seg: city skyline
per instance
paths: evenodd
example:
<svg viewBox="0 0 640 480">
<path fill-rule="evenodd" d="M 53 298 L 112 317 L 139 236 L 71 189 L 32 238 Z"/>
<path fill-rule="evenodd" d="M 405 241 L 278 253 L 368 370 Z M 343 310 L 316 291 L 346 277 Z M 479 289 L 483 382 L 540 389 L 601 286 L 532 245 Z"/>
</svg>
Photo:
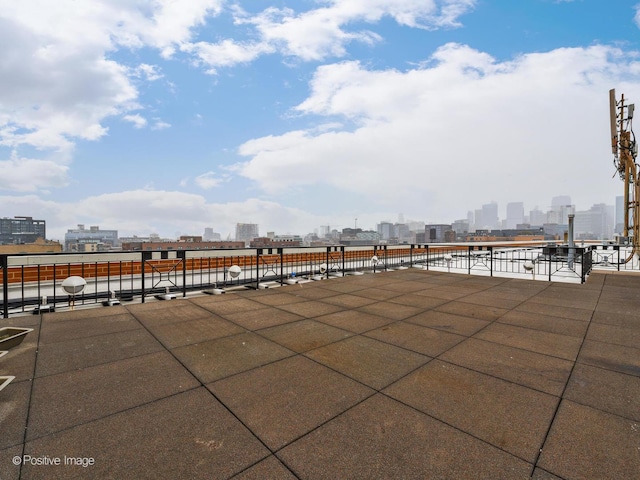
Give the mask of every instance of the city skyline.
<svg viewBox="0 0 640 480">
<path fill-rule="evenodd" d="M 0 0 L 0 33 L 5 47 L 0 53 L 0 217 L 29 216 L 47 221 L 48 237 L 59 240 L 76 224 L 97 225 L 131 235 L 202 234 L 207 227 L 227 237 L 238 222 L 255 223 L 282 234 L 310 232 L 322 225 L 371 227 L 402 212 L 406 218 L 448 224 L 495 200 L 504 209 L 509 202 L 523 202 L 525 213 L 560 191 L 570 196 L 579 210 L 598 204 L 612 205 L 624 188 L 616 174 L 609 142 L 608 91 L 613 87 L 631 103 L 640 102 L 640 6 L 636 1 L 620 0 L 615 9 L 600 0 L 485 0 L 449 0 L 278 2 L 273 4 L 226 0 L 109 2 L 97 0 L 80 9 L 75 1 Z"/>
<path fill-rule="evenodd" d="M 412 232 L 423 231 L 425 225 L 451 225 L 456 230 L 455 225 L 460 222 L 467 222 L 466 231 L 472 232 L 476 230 L 508 230 L 517 229 L 519 225 L 529 225 L 533 227 L 540 227 L 546 224 L 566 225 L 568 213 L 580 214 L 599 209 L 603 205 L 612 210 L 611 219 L 611 228 L 619 233 L 622 227 L 618 228 L 619 219 L 622 218 L 622 204 L 619 200 L 623 197 L 617 195 L 615 204 L 595 204 L 588 208 L 579 208 L 571 202 L 570 196 L 563 195 L 552 197 L 551 205 L 543 210 L 537 205 L 528 209 L 523 202 L 509 202 L 502 210 L 497 202 L 491 202 L 482 206 L 483 208 L 490 207 L 498 213 L 493 226 L 482 224 L 482 217 L 478 218 L 450 219 L 444 222 L 432 222 L 421 219 L 405 219 L 404 213 L 398 213 L 396 221 L 389 219 L 379 219 L 372 225 L 358 225 L 355 217 L 353 225 L 344 225 L 338 228 L 334 225 L 319 225 L 308 231 L 286 232 L 278 231 L 266 225 L 238 222 L 234 223 L 234 232 L 225 233 L 217 232 L 211 227 L 204 227 L 204 231 L 175 232 L 174 235 L 160 235 L 156 232 L 136 232 L 125 235 L 119 233 L 117 237 L 137 237 L 144 238 L 151 236 L 157 239 L 177 239 L 181 236 L 192 237 L 202 236 L 205 241 L 243 240 L 247 241 L 253 238 L 265 237 L 271 234 L 278 236 L 296 235 L 302 237 L 313 234 L 318 234 L 320 238 L 328 236 L 334 231 L 340 232 L 345 229 L 360 229 L 364 231 L 379 231 L 383 224 L 383 229 L 399 225 L 404 225 Z M 509 205 L 517 205 L 523 208 L 522 221 L 514 225 L 509 225 Z M 88 231 L 94 228 L 98 228 L 102 231 L 118 231 L 117 225 L 106 228 L 100 225 L 90 226 L 78 224 L 66 231 L 65 238 L 69 232 L 76 232 L 79 228 Z M 65 244 L 65 239 L 56 239 L 47 234 L 47 239 L 60 241 Z M 467 215 L 473 215 L 474 210 L 469 210 Z M 423 225 L 412 229 L 411 225 Z M 475 209 L 476 214 L 484 209 Z M 535 213 L 537 218 L 530 218 Z M 383 239 L 389 237 L 382 234 Z"/>
</svg>

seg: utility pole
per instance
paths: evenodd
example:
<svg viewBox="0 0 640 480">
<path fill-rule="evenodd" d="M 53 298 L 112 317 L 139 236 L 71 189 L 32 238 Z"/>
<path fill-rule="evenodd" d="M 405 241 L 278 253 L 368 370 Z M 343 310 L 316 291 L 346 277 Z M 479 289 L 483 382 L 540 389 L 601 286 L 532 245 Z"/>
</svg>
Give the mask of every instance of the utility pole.
<svg viewBox="0 0 640 480">
<path fill-rule="evenodd" d="M 638 150 L 632 128 L 632 122 L 634 111 L 634 104 L 625 105 L 625 98 L 623 93 L 619 102 L 616 98 L 615 89 L 609 90 L 610 107 L 611 146 L 614 157 L 614 164 L 624 184 L 624 203 L 625 207 L 624 218 L 624 236 L 631 239 L 632 251 L 624 263 L 629 262 L 635 253 L 640 251 L 640 179 L 638 173 L 638 166 L 635 161 Z"/>
</svg>

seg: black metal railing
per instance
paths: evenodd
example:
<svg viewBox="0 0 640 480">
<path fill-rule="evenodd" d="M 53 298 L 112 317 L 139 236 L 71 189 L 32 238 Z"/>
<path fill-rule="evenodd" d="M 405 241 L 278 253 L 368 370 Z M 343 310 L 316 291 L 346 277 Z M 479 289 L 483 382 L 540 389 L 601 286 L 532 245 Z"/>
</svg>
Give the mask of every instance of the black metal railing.
<svg viewBox="0 0 640 480">
<path fill-rule="evenodd" d="M 223 250 L 183 250 L 70 254 L 0 254 L 0 267 L 2 271 L 2 316 L 32 312 L 37 313 L 71 305 L 106 304 L 136 300 L 144 302 L 150 297 L 170 298 L 196 291 L 213 294 L 227 292 L 236 288 L 267 288 L 346 275 L 354 275 L 415 267 L 435 271 L 543 280 L 584 282 L 594 266 L 610 269 L 623 269 L 624 248 L 616 245 L 569 247 L 565 245 L 539 245 L 517 246 L 506 244 L 479 245 L 475 244 L 415 244 L 411 245 L 382 245 L 235 249 Z M 87 281 L 84 290 L 72 297 L 60 289 L 61 281 L 70 276 L 81 276 Z"/>
</svg>

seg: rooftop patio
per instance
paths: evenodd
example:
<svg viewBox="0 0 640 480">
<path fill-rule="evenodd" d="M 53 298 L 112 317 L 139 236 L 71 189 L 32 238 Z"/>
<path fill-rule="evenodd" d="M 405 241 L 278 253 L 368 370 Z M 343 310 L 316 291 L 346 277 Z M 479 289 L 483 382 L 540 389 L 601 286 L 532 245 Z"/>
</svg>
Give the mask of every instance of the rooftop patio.
<svg viewBox="0 0 640 480">
<path fill-rule="evenodd" d="M 469 478 L 604 479 L 639 478 L 640 465 L 640 274 L 592 273 L 584 285 L 456 274 L 411 269 L 324 280 L 284 287 L 99 308 L 88 308 L 0 319 L 0 326 L 34 327 L 23 342 L 0 359 L 0 374 L 17 376 L 0 394 L 0 479 L 63 478 L 304 478 Z"/>
</svg>

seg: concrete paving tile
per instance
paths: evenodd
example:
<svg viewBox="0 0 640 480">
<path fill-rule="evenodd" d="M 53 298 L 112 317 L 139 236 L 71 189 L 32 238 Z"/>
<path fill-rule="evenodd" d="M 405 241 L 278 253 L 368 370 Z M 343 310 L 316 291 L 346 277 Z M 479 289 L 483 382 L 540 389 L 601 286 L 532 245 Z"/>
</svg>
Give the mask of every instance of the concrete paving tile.
<svg viewBox="0 0 640 480">
<path fill-rule="evenodd" d="M 409 323 L 401 322 L 397 322 L 366 333 L 366 336 L 376 339 L 432 357 L 436 357 L 453 346 L 465 339 L 466 337 Z"/>
<path fill-rule="evenodd" d="M 590 326 L 586 339 L 596 341 L 637 348 L 640 348 L 640 328 L 632 328 L 594 323 Z"/>
<path fill-rule="evenodd" d="M 480 339 L 527 350 L 568 360 L 575 360 L 577 356 L 582 342 L 581 338 L 574 337 L 546 332 L 517 326 L 497 323 L 493 323 L 478 333 L 475 337 Z"/>
<path fill-rule="evenodd" d="M 6 449 L 0 449 L 0 478 L 4 480 L 18 480 L 20 477 L 20 465 L 14 464 L 14 457 L 22 457 L 22 445 L 17 446 Z"/>
<path fill-rule="evenodd" d="M 556 295 L 551 295 L 547 293 L 549 291 L 545 291 L 533 297 L 529 300 L 530 302 L 543 304 L 549 306 L 572 308 L 577 308 L 591 310 L 595 307 L 598 302 L 598 296 L 589 291 L 590 296 L 574 296 L 570 290 L 562 295 L 559 293 Z"/>
<path fill-rule="evenodd" d="M 248 469 L 233 477 L 233 480 L 297 480 L 296 476 L 274 456 L 270 456 Z"/>
<path fill-rule="evenodd" d="M 281 306 L 281 309 L 307 318 L 311 318 L 332 313 L 343 310 L 346 308 L 318 301 L 310 300 L 305 302 Z"/>
<path fill-rule="evenodd" d="M 295 353 L 287 349 L 253 333 L 246 333 L 176 348 L 171 352 L 203 383 L 207 383 L 270 363 L 292 355 Z"/>
<path fill-rule="evenodd" d="M 475 304 L 466 303 L 459 300 L 444 304 L 435 308 L 435 310 L 442 312 L 470 317 L 488 321 L 493 321 L 499 318 L 506 313 L 508 309 L 497 307 L 487 306 L 483 306 Z"/>
<path fill-rule="evenodd" d="M 148 310 L 136 310 L 131 312 L 140 322 L 148 326 L 155 326 L 181 322 L 204 318 L 210 316 L 210 312 L 206 309 L 200 306 L 193 304 L 189 301 L 183 300 L 170 300 L 172 301 L 156 302 L 164 305 L 164 308 L 155 308 Z"/>
<path fill-rule="evenodd" d="M 95 464 L 84 468 L 80 466 L 38 467 L 23 467 L 23 477 L 37 479 L 68 478 L 148 478 L 161 479 L 192 478 L 227 479 L 268 455 L 268 450 L 203 387 L 176 395 L 30 442 L 25 445 L 25 453 L 32 455 L 47 455 L 51 457 L 89 457 L 95 459 Z"/>
<path fill-rule="evenodd" d="M 287 289 L 286 294 L 282 291 L 286 289 L 278 290 L 269 290 L 271 293 L 267 295 L 263 295 L 256 297 L 250 297 L 254 300 L 265 305 L 274 306 L 278 306 L 307 301 L 307 298 L 290 293 L 292 289 Z"/>
<path fill-rule="evenodd" d="M 133 330 L 143 327 L 130 313 L 120 309 L 121 313 L 114 315 L 93 316 L 88 318 L 76 318 L 72 320 L 49 322 L 43 320 L 40 341 L 44 344 L 66 341 L 73 339 Z"/>
<path fill-rule="evenodd" d="M 397 292 L 401 294 L 407 294 L 423 290 L 424 286 L 417 282 L 411 281 L 407 281 L 403 280 L 392 283 L 387 284 L 381 287 L 386 290 Z"/>
<path fill-rule="evenodd" d="M 357 336 L 307 352 L 306 356 L 313 359 L 377 390 L 382 389 L 411 371 L 429 361 L 430 357 L 425 356 L 372 339 L 361 336 Z"/>
<path fill-rule="evenodd" d="M 224 318 L 248 330 L 252 331 L 277 325 L 298 321 L 305 317 L 273 307 L 267 307 L 254 310 L 237 312 L 224 314 Z"/>
<path fill-rule="evenodd" d="M 590 275 L 589 280 L 591 281 L 602 277 L 604 285 L 616 287 L 635 288 L 640 288 L 640 279 L 636 272 L 630 272 L 628 273 L 624 272 L 609 274 L 595 272 L 594 274 Z"/>
<path fill-rule="evenodd" d="M 561 307 L 556 305 L 546 304 L 539 301 L 528 300 L 515 308 L 515 310 L 551 316 L 583 321 L 589 321 L 594 311 L 586 308 Z"/>
<path fill-rule="evenodd" d="M 62 310 L 58 309 L 53 313 L 46 313 L 42 314 L 43 321 L 50 323 L 73 321 L 96 318 L 101 318 L 107 316 L 112 317 L 128 314 L 128 309 L 124 305 L 120 305 L 106 308 L 98 307 L 99 304 L 92 303 L 85 305 L 79 305 L 73 310 Z M 38 316 L 33 316 L 34 320 L 38 318 Z"/>
<path fill-rule="evenodd" d="M 600 313 L 605 313 L 619 315 L 638 315 L 638 306 L 630 303 L 613 300 L 601 300 L 598 304 L 595 310 Z"/>
<path fill-rule="evenodd" d="M 640 440 L 640 426 L 636 422 L 569 401 L 563 400 L 542 450 L 538 465 L 545 470 L 563 478 L 604 479 L 626 479 L 637 478 L 640 471 L 640 456 L 637 451 Z"/>
<path fill-rule="evenodd" d="M 573 362 L 495 343 L 475 339 L 471 338 L 444 353 L 439 359 L 506 380 L 537 390 L 557 396 L 561 396 L 573 367 Z"/>
<path fill-rule="evenodd" d="M 40 345 L 38 353 L 38 364 L 36 370 L 36 377 L 51 375 L 108 363 L 123 359 L 149 354 L 163 350 L 162 345 L 150 334 L 144 329 L 139 329 L 102 335 L 79 338 L 67 341 Z"/>
<path fill-rule="evenodd" d="M 237 334 L 245 332 L 245 329 L 216 315 L 209 313 L 207 318 L 191 320 L 183 322 L 150 326 L 149 329 L 156 338 L 167 348 L 171 349 L 176 347 L 209 340 Z"/>
<path fill-rule="evenodd" d="M 411 293 L 413 294 L 407 294 L 392 298 L 388 300 L 388 303 L 394 303 L 403 305 L 412 306 L 423 310 L 428 309 L 434 308 L 440 305 L 448 302 L 448 300 L 422 295 Z"/>
<path fill-rule="evenodd" d="M 371 394 L 372 390 L 342 375 L 301 356 L 296 356 L 210 384 L 206 386 L 257 436 L 273 450 L 279 449 L 351 407 Z"/>
<path fill-rule="evenodd" d="M 295 291 L 295 295 L 303 298 L 310 299 L 322 299 L 331 297 L 337 295 L 339 292 L 331 288 L 324 288 L 325 285 L 329 286 L 333 285 L 333 281 L 326 283 L 321 287 L 311 284 L 299 284 L 293 285 L 286 287 L 287 289 L 291 288 Z"/>
<path fill-rule="evenodd" d="M 382 478 L 393 479 L 460 479 L 467 478 L 490 479 L 505 479 L 528 478 L 531 467 L 528 463 L 490 445 L 463 433 L 382 395 L 375 395 L 277 453 L 278 457 L 300 478 L 326 479 L 343 478 L 366 479 Z"/>
<path fill-rule="evenodd" d="M 382 301 L 363 306 L 358 308 L 359 311 L 372 314 L 377 315 L 395 320 L 400 320 L 408 318 L 422 312 L 424 310 L 417 307 L 395 303 L 388 301 Z"/>
<path fill-rule="evenodd" d="M 344 310 L 330 314 L 317 317 L 314 320 L 356 333 L 362 333 L 379 327 L 394 322 L 394 320 L 376 315 L 370 314 L 356 310 Z"/>
<path fill-rule="evenodd" d="M 488 442 L 529 462 L 533 462 L 536 458 L 554 414 L 559 398 L 463 368 L 436 360 L 433 361 L 387 388 L 384 393 L 423 412 Z"/>
<path fill-rule="evenodd" d="M 514 308 L 520 304 L 525 300 L 521 295 L 496 294 L 491 290 L 468 295 L 457 300 L 460 302 L 471 303 L 471 304 L 508 309 Z"/>
<path fill-rule="evenodd" d="M 532 480 L 563 480 L 563 479 L 552 474 L 540 468 L 535 468 L 535 469 L 532 476 L 531 477 Z"/>
<path fill-rule="evenodd" d="M 565 393 L 564 397 L 577 403 L 595 408 L 640 422 L 640 377 L 627 375 L 603 369 L 580 364 L 576 364 Z"/>
<path fill-rule="evenodd" d="M 264 304 L 248 299 L 250 298 L 231 295 L 233 299 L 202 304 L 203 308 L 224 317 L 228 314 L 234 314 L 240 312 L 244 312 L 264 308 Z M 217 295 L 210 298 L 226 297 L 226 295 Z"/>
<path fill-rule="evenodd" d="M 132 407 L 196 387 L 198 383 L 168 352 L 160 352 L 75 371 L 35 379 L 32 392 L 27 438 L 31 439 L 90 421 L 128 409 Z"/>
<path fill-rule="evenodd" d="M 473 294 L 482 290 L 481 288 L 469 286 L 470 287 L 457 287 L 453 288 L 448 285 L 443 286 L 438 286 L 431 288 L 414 292 L 415 295 L 420 295 L 447 300 L 455 300 L 462 297 Z"/>
<path fill-rule="evenodd" d="M 584 344 L 581 350 L 577 362 L 585 364 L 640 377 L 640 349 L 589 340 L 585 340 Z"/>
<path fill-rule="evenodd" d="M 604 324 L 635 329 L 640 329 L 640 311 L 632 314 L 620 314 L 596 311 L 593 315 L 592 323 Z"/>
<path fill-rule="evenodd" d="M 22 458 L 22 445 L 17 445 L 19 446 L 8 448 L 5 450 L 0 450 L 0 477 L 3 480 L 18 480 L 20 477 L 20 464 L 16 465 L 14 458 Z"/>
<path fill-rule="evenodd" d="M 31 382 L 25 381 L 26 382 L 11 383 L 0 392 L 0 433 L 0 450 L 17 445 L 22 444 L 27 420 L 28 408 L 31 391 Z"/>
<path fill-rule="evenodd" d="M 490 323 L 488 321 L 432 310 L 413 316 L 405 321 L 419 325 L 466 336 L 470 336 L 476 333 Z"/>
<path fill-rule="evenodd" d="M 512 310 L 500 318 L 497 322 L 501 323 L 524 327 L 559 334 L 583 338 L 590 324 L 584 321 L 574 320 L 527 312 Z"/>
<path fill-rule="evenodd" d="M 316 348 L 338 341 L 353 335 L 353 333 L 319 322 L 307 319 L 305 320 L 265 329 L 259 331 L 259 335 L 263 336 L 278 344 L 298 353 L 304 352 Z"/>
<path fill-rule="evenodd" d="M 510 282 L 510 279 L 497 277 L 493 277 L 481 275 L 477 275 L 473 274 L 473 268 L 472 270 L 472 274 L 464 276 L 460 281 L 460 286 L 475 286 L 480 287 L 487 288 L 506 283 Z M 449 274 L 452 275 L 457 275 L 455 274 Z"/>
<path fill-rule="evenodd" d="M 26 335 L 21 344 L 8 350 L 8 353 L 0 358 L 0 375 L 8 375 L 15 376 L 13 383 L 29 380 L 33 378 L 37 351 L 39 325 L 35 325 L 26 328 L 33 328 L 34 330 Z M 20 324 L 14 325 L 6 325 L 2 323 L 0 328 L 6 326 L 20 326 Z"/>
<path fill-rule="evenodd" d="M 322 288 L 329 297 L 328 292 L 333 292 L 333 294 L 341 293 L 345 294 L 359 291 L 363 291 L 367 289 L 367 286 L 354 280 L 358 280 L 363 277 L 347 277 L 335 279 L 335 281 L 327 282 L 322 284 Z M 322 298 L 324 297 L 309 296 L 310 290 L 309 284 L 303 284 L 298 287 L 302 289 L 301 295 L 305 295 L 305 289 L 307 290 L 306 294 L 307 298 Z"/>
<path fill-rule="evenodd" d="M 355 308 L 371 304 L 376 302 L 378 300 L 371 299 L 356 295 L 346 294 L 340 294 L 336 295 L 322 299 L 323 302 L 334 305 L 347 308 Z"/>
<path fill-rule="evenodd" d="M 368 289 L 357 291 L 352 294 L 357 295 L 367 298 L 379 301 L 382 301 L 402 295 L 402 293 L 390 290 L 379 288 L 366 288 Z"/>
</svg>

